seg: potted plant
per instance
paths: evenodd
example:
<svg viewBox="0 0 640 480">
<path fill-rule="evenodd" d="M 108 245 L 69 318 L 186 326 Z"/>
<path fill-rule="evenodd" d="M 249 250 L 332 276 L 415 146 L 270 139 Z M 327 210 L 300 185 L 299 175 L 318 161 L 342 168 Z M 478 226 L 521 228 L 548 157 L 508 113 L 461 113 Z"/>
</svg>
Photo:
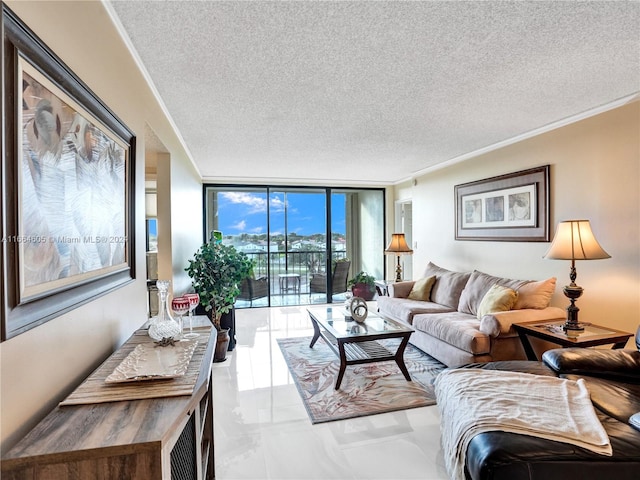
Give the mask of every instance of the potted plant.
<svg viewBox="0 0 640 480">
<path fill-rule="evenodd" d="M 375 277 L 372 276 L 363 271 L 359 271 L 353 278 L 349 280 L 348 285 L 351 289 L 354 297 L 360 297 L 368 301 L 372 300 L 375 294 Z"/>
<path fill-rule="evenodd" d="M 230 339 L 235 333 L 227 331 L 232 327 L 233 321 L 229 322 L 228 329 L 223 319 L 224 314 L 233 314 L 233 307 L 240 290 L 239 286 L 244 279 L 252 275 L 254 263 L 245 253 L 237 251 L 233 246 L 223 244 L 213 240 L 201 246 L 194 256 L 186 270 L 192 281 L 192 285 L 200 297 L 200 302 L 219 334 L 219 344 L 216 349 L 216 361 L 224 360 Z M 224 349 L 220 344 L 224 344 Z"/>
</svg>

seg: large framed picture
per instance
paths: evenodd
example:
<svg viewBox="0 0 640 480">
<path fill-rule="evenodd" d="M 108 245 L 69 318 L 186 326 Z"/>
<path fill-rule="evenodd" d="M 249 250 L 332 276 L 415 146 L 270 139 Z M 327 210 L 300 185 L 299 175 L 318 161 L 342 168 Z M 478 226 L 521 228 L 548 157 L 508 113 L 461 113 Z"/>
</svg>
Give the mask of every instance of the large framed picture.
<svg viewBox="0 0 640 480">
<path fill-rule="evenodd" d="M 6 340 L 127 283 L 134 279 L 134 135 L 108 108 L 44 43 L 3 4 L 3 36 L 2 65 L 4 78 L 2 96 L 4 101 L 2 158 L 5 175 L 2 180 L 2 340 Z"/>
<path fill-rule="evenodd" d="M 456 240 L 522 241 L 533 242 L 546 242 L 550 241 L 549 196 L 549 165 L 468 183 L 455 186 L 456 221 L 455 236 Z"/>
</svg>

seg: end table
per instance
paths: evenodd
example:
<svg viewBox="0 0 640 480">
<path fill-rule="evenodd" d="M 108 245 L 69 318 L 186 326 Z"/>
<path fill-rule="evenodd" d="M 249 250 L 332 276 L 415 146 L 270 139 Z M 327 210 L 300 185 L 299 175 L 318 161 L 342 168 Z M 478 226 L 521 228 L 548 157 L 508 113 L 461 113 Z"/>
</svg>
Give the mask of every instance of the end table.
<svg viewBox="0 0 640 480">
<path fill-rule="evenodd" d="M 593 324 L 586 324 L 584 331 L 578 332 L 574 335 L 568 336 L 562 327 L 566 321 L 562 320 L 553 320 L 551 321 L 538 321 L 513 324 L 514 328 L 518 334 L 528 359 L 537 361 L 539 360 L 531 345 L 529 337 L 538 338 L 562 346 L 563 348 L 572 347 L 589 347 L 601 345 L 613 344 L 611 349 L 619 349 L 624 348 L 628 340 L 634 334 L 607 327 L 600 326 Z"/>
<path fill-rule="evenodd" d="M 378 296 L 388 296 L 388 286 L 393 283 L 395 283 L 393 281 L 381 280 L 375 280 L 375 285 Z"/>
</svg>

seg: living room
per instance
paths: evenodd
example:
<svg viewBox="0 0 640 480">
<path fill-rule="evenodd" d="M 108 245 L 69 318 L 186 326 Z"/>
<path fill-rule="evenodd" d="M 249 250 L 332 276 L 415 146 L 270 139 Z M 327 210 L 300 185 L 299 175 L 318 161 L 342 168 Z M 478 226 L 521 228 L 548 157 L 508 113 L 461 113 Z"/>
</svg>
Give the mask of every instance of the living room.
<svg viewBox="0 0 640 480">
<path fill-rule="evenodd" d="M 551 237 L 558 221 L 570 219 L 589 219 L 597 239 L 612 258 L 593 262 L 578 262 L 578 283 L 586 289 L 579 301 L 581 320 L 634 333 L 640 321 L 640 250 L 637 243 L 640 235 L 640 103 L 637 90 L 618 102 L 613 98 L 537 131 L 431 169 L 398 183 L 386 185 L 386 233 L 394 232 L 394 202 L 412 200 L 414 253 L 403 260 L 411 262 L 416 279 L 430 261 L 453 270 L 480 270 L 496 276 L 542 280 L 554 276 L 560 287 L 569 282 L 569 262 L 543 259 L 550 242 L 456 241 L 454 186 L 550 164 L 550 195 Z M 183 267 L 202 242 L 202 180 L 187 147 L 129 51 L 102 2 L 33 2 L 7 1 L 7 5 L 137 134 L 135 173 L 135 218 L 144 219 L 145 166 L 153 161 L 157 163 L 159 188 L 172 193 L 162 198 L 157 210 L 169 212 L 170 224 L 159 225 L 159 236 L 167 242 L 172 253 L 170 260 L 159 265 L 159 277 L 172 278 L 174 291 L 185 291 L 191 285 Z M 13 446 L 147 319 L 147 295 L 144 241 L 135 243 L 134 259 L 137 275 L 132 282 L 0 344 L 2 371 L 1 384 L 2 452 Z M 429 444 L 437 448 L 436 413 L 429 413 Z M 558 287 L 551 304 L 564 309 L 568 302 Z M 159 138 L 165 150 L 146 151 L 153 137 Z M 135 223 L 135 238 L 145 238 L 145 222 Z M 395 258 L 387 258 L 387 279 L 393 276 Z"/>
</svg>

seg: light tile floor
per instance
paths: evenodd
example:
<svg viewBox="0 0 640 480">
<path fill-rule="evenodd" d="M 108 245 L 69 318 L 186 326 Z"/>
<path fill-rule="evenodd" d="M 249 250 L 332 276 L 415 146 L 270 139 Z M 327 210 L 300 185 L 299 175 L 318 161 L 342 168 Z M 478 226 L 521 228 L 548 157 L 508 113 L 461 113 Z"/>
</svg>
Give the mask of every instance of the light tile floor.
<svg viewBox="0 0 640 480">
<path fill-rule="evenodd" d="M 275 339 L 297 336 L 311 336 L 313 331 L 304 306 L 236 310 L 237 346 L 225 362 L 213 364 L 215 465 L 217 480 L 235 480 L 246 479 L 261 480 L 362 479 L 401 480 L 405 479 L 444 480 L 448 478 L 444 469 L 440 441 L 438 409 L 434 406 L 320 424 L 312 425 Z"/>
</svg>

